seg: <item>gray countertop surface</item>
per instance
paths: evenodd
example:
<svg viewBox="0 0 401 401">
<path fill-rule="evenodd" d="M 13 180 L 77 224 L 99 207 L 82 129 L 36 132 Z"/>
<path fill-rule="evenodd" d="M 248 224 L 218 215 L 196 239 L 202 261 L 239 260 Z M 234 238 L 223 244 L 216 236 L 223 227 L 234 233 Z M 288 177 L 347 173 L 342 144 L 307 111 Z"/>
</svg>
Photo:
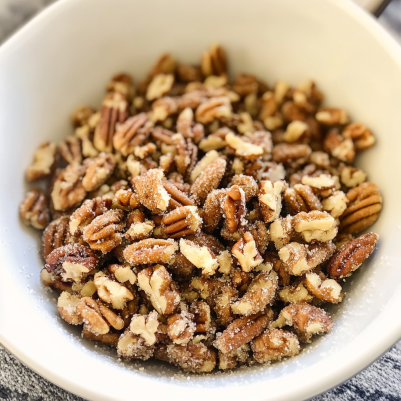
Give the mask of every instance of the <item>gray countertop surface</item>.
<svg viewBox="0 0 401 401">
<path fill-rule="evenodd" d="M 313 401 L 364 401 L 368 400 L 383 401 L 396 401 L 401 400 L 401 342 L 399 342 L 369 367 L 351 379 L 340 386 L 314 398 Z M 0 401 L 55 401 L 59 400 L 72 401 L 78 401 L 82 399 L 54 385 L 32 371 L 21 363 L 3 347 L 0 344 Z M 0 0 L 0 44 L 4 40 L 33 16 L 55 0 Z M 379 20 L 382 25 L 392 33 L 401 44 L 401 0 L 393 0 Z"/>
</svg>

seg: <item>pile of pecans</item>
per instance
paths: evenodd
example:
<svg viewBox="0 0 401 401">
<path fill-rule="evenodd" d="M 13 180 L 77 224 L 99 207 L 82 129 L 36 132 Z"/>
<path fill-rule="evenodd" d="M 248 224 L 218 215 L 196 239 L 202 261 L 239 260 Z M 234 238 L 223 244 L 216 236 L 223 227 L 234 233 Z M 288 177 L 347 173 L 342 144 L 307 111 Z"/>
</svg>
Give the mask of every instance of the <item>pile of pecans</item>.
<svg viewBox="0 0 401 401">
<path fill-rule="evenodd" d="M 83 326 L 82 337 L 114 346 L 121 358 L 145 360 L 152 357 L 174 364 L 189 372 L 209 372 L 216 368 L 224 370 L 240 365 L 270 362 L 299 354 L 301 343 L 332 330 L 333 322 L 322 307 L 327 303 L 340 303 L 344 296 L 341 285 L 374 251 L 379 236 L 373 232 L 355 237 L 377 220 L 382 206 L 381 196 L 375 183 L 368 182 L 366 173 L 352 165 L 356 154 L 372 146 L 376 139 L 363 123 L 350 123 L 347 113 L 341 109 L 321 106 L 324 97 L 313 81 L 306 81 L 293 88 L 284 80 L 270 87 L 252 75 L 239 74 L 232 83 L 228 80 L 226 54 L 220 46 L 215 45 L 203 54 L 200 66 L 178 64 L 168 53 L 162 56 L 143 81 L 135 85 L 128 74 L 117 75 L 110 80 L 100 111 L 81 106 L 73 115 L 74 134 L 58 145 L 48 142 L 38 148 L 26 173 L 28 182 L 48 178 L 48 190 L 31 189 L 20 206 L 20 216 L 25 223 L 43 231 L 42 250 L 45 265 L 40 275 L 43 284 L 60 291 L 57 310 L 68 324 Z"/>
</svg>

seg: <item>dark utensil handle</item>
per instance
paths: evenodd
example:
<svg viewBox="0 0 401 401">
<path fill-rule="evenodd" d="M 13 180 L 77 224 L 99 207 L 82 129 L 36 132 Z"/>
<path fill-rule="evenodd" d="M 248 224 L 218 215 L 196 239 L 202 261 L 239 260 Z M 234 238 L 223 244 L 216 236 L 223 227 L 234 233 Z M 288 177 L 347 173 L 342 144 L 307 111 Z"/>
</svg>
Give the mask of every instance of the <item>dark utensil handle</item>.
<svg viewBox="0 0 401 401">
<path fill-rule="evenodd" d="M 392 0 L 383 0 L 382 2 L 373 13 L 374 16 L 379 17 L 391 1 Z"/>
</svg>

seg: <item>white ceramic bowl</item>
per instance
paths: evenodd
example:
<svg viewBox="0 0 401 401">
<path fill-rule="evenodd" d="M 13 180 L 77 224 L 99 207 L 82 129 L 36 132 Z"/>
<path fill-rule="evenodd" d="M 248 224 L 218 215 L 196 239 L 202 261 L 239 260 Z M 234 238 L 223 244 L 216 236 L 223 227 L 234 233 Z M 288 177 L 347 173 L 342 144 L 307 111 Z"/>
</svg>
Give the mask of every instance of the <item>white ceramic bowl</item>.
<svg viewBox="0 0 401 401">
<path fill-rule="evenodd" d="M 201 0 L 64 0 L 49 8 L 19 32 L 0 49 L 0 179 L 1 197 L 0 220 L 0 341 L 25 364 L 56 384 L 90 400 L 218 400 L 301 400 L 322 392 L 349 378 L 374 360 L 401 337 L 401 290 L 400 247 L 401 219 L 399 174 L 401 170 L 400 135 L 401 52 L 395 43 L 371 17 L 346 0 Z M 45 292 L 38 278 L 42 262 L 38 252 L 39 237 L 19 222 L 17 207 L 25 192 L 24 172 L 37 145 L 48 139 L 59 140 L 71 132 L 69 117 L 71 111 L 79 104 L 100 105 L 105 83 L 115 73 L 124 69 L 140 79 L 159 54 L 167 50 L 184 62 L 197 62 L 202 50 L 218 40 L 228 51 L 232 73 L 243 71 L 253 73 L 271 83 L 282 77 L 294 83 L 306 78 L 314 78 L 327 96 L 327 103 L 347 109 L 353 120 L 365 122 L 377 136 L 377 146 L 360 156 L 359 163 L 383 192 L 384 207 L 379 220 L 372 229 L 381 235 L 378 251 L 348 282 L 345 288 L 348 294 L 344 302 L 331 310 L 336 324 L 335 329 L 295 358 L 274 365 L 197 377 L 173 376 L 178 371 L 156 363 L 121 364 L 110 354 L 81 339 L 75 329 L 61 322 L 55 307 L 55 295 Z"/>
</svg>

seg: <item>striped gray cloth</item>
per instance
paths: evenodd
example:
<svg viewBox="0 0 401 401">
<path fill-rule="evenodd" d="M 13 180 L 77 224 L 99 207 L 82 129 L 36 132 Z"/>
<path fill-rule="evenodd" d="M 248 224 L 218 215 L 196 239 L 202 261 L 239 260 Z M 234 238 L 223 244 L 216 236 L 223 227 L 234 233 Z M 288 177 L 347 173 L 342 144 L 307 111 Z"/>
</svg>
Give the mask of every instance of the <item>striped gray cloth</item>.
<svg viewBox="0 0 401 401">
<path fill-rule="evenodd" d="M 401 341 L 370 366 L 356 376 L 340 386 L 322 395 L 315 397 L 312 401 L 365 401 L 369 400 L 380 401 L 401 401 Z M 82 401 L 82 399 L 52 384 L 26 367 L 0 345 L 0 401 Z M 0 43 L 35 14 L 55 0 L 0 0 Z M 388 29 L 397 39 L 401 44 L 401 0 L 393 0 L 384 13 L 380 18 L 380 23 Z"/>
</svg>

